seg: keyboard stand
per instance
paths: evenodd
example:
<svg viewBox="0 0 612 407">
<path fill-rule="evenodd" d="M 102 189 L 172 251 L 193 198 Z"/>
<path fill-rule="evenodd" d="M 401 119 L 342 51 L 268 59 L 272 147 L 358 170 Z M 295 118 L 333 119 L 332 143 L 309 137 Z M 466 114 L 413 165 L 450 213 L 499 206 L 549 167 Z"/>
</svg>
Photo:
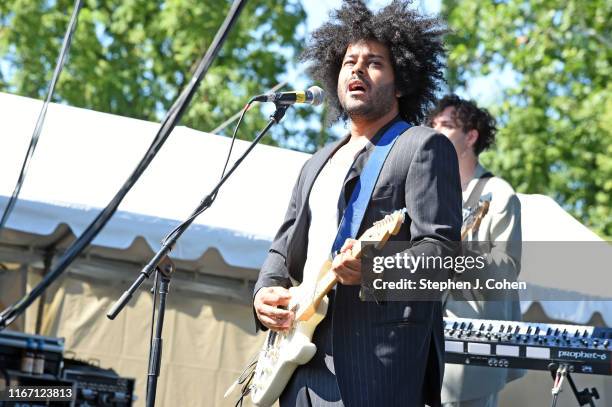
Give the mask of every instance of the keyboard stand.
<svg viewBox="0 0 612 407">
<path fill-rule="evenodd" d="M 594 387 L 590 389 L 586 388 L 581 391 L 577 390 L 575 383 L 568 369 L 567 365 L 561 364 L 551 363 L 549 367 L 554 383 L 551 391 L 552 397 L 552 402 L 551 407 L 555 407 L 557 402 L 558 395 L 562 387 L 564 379 L 567 379 L 580 407 L 588 404 L 591 407 L 595 407 L 594 399 L 599 399 L 599 394 L 596 388 Z"/>
</svg>

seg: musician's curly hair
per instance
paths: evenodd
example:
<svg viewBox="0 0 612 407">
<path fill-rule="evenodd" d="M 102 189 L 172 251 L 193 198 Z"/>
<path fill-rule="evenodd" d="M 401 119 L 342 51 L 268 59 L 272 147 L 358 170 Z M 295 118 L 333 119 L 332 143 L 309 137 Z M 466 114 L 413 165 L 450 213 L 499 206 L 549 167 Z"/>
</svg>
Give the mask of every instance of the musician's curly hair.
<svg viewBox="0 0 612 407">
<path fill-rule="evenodd" d="M 401 95 L 398 100 L 400 113 L 403 119 L 415 124 L 424 119 L 427 110 L 435 100 L 435 95 L 439 82 L 443 80 L 443 65 L 442 60 L 445 52 L 442 37 L 447 32 L 446 28 L 438 18 L 423 15 L 409 8 L 410 0 L 394 0 L 387 6 L 375 13 L 369 10 L 363 0 L 344 0 L 340 9 L 332 12 L 330 20 L 312 33 L 312 40 L 302 54 L 301 59 L 312 63 L 309 73 L 313 79 L 319 82 L 329 95 L 330 119 L 335 121 L 341 118 L 345 120 L 349 117 L 341 107 L 337 93 L 337 84 L 343 58 L 349 45 L 364 40 L 375 40 L 387 46 L 390 51 L 395 75 L 396 89 Z"/>
<path fill-rule="evenodd" d="M 454 115 L 455 125 L 460 126 L 465 133 L 473 129 L 478 130 L 478 137 L 474 146 L 474 150 L 476 155 L 487 149 L 494 143 L 497 130 L 496 125 L 496 120 L 486 109 L 478 107 L 475 102 L 463 99 L 454 94 L 450 94 L 443 97 L 429 113 L 426 122 L 428 126 L 433 126 L 433 120 L 443 112 L 447 107 L 454 107 L 455 110 Z"/>
</svg>

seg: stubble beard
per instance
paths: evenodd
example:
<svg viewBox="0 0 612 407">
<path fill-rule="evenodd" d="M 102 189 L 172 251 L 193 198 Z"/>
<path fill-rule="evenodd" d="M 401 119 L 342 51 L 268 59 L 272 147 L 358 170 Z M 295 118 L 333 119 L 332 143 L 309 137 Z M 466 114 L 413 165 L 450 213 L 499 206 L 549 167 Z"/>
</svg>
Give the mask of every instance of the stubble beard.
<svg viewBox="0 0 612 407">
<path fill-rule="evenodd" d="M 392 108 L 395 96 L 395 86 L 393 82 L 378 86 L 376 89 L 372 90 L 365 101 L 352 99 L 345 91 L 339 100 L 342 107 L 352 121 L 373 121 L 387 114 Z"/>
</svg>

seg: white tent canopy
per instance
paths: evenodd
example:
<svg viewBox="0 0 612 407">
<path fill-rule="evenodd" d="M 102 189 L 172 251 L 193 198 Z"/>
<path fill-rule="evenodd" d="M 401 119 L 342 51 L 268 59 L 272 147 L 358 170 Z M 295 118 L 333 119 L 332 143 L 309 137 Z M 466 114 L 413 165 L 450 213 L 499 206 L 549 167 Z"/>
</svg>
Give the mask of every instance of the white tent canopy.
<svg viewBox="0 0 612 407">
<path fill-rule="evenodd" d="M 66 233 L 58 244 L 60 249 L 81 233 L 123 184 L 144 154 L 159 127 L 154 123 L 55 104 L 51 104 L 42 133 L 17 205 L 8 223 L 4 239 L 18 247 L 27 237 L 33 244 L 32 236 L 61 236 Z M 172 258 L 185 267 L 215 274 L 224 274 L 219 270 L 204 269 L 203 255 L 216 257 L 217 263 L 226 265 L 225 271 L 234 277 L 239 277 L 235 271 L 256 270 L 262 263 L 271 240 L 284 214 L 295 175 L 310 155 L 259 144 L 222 188 L 212 208 L 201 215 L 179 241 L 172 253 Z M 161 239 L 190 213 L 218 181 L 229 147 L 230 139 L 179 126 L 173 132 L 160 152 L 121 204 L 119 210 L 93 242 L 88 254 L 136 263 L 146 262 L 159 247 Z M 42 102 L 18 96 L 0 93 L 0 110 L 3 116 L 0 140 L 0 207 L 4 207 L 13 189 Z M 238 140 L 234 147 L 231 163 L 248 147 L 249 143 Z M 256 273 L 247 271 L 243 278 L 255 279 Z M 55 239 L 45 239 L 44 245 Z M 33 248 L 21 246 L 28 252 Z M 244 299 L 244 292 L 238 295 Z"/>
<path fill-rule="evenodd" d="M 51 104 L 38 147 L 16 208 L 0 243 L 9 243 L 12 251 L 21 248 L 31 254 L 32 247 L 48 245 L 53 235 L 61 249 L 82 232 L 101 208 L 105 206 L 131 172 L 154 137 L 159 124 L 60 105 Z M 259 145 L 222 189 L 213 207 L 198 218 L 171 253 L 182 269 L 252 282 L 285 211 L 293 183 L 308 154 L 268 146 Z M 147 261 L 157 248 L 162 237 L 190 213 L 217 181 L 229 146 L 230 139 L 178 126 L 153 162 L 120 206 L 119 210 L 87 251 L 89 258 L 128 261 L 136 266 Z M 12 190 L 42 102 L 18 96 L 0 93 L 0 111 L 3 117 L 0 141 L 0 208 L 4 206 Z M 601 239 L 569 215 L 551 199 L 545 196 L 519 194 L 522 205 L 523 241 L 593 241 Z M 547 303 L 543 305 L 549 317 L 582 323 L 587 322 L 592 313 L 598 311 L 612 324 L 612 310 L 609 303 L 600 301 L 595 297 L 579 306 L 568 302 Z M 239 284 L 231 297 L 248 300 L 248 285 Z M 586 270 L 586 276 L 594 281 L 605 281 L 601 270 Z M 237 140 L 233 155 L 234 159 L 249 146 L 247 142 Z M 100 271 L 85 260 L 80 261 L 81 272 Z M 209 293 L 231 294 L 228 290 L 215 291 L 213 280 L 205 282 Z M 8 256 L 9 249 L 0 244 L 0 255 Z M 541 270 L 550 275 L 554 281 L 553 270 Z M 31 256 L 22 253 L 20 258 Z"/>
</svg>

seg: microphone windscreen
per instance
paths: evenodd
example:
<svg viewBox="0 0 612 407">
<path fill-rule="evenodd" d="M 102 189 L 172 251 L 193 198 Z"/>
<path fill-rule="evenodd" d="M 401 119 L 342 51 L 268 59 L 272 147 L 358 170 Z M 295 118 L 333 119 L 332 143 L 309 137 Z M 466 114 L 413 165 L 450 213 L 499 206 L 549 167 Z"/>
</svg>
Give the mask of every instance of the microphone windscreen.
<svg viewBox="0 0 612 407">
<path fill-rule="evenodd" d="M 308 90 L 313 96 L 312 105 L 315 106 L 322 104 L 325 98 L 325 93 L 323 89 L 317 86 L 313 86 L 308 89 Z"/>
</svg>

